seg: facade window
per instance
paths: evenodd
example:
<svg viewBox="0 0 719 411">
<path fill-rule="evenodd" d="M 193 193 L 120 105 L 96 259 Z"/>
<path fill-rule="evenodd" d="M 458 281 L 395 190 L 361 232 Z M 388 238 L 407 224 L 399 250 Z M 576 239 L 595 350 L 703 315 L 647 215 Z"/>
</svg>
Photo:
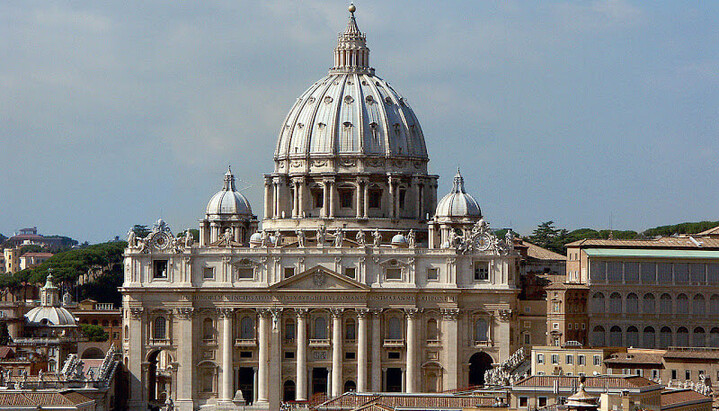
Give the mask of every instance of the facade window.
<svg viewBox="0 0 719 411">
<path fill-rule="evenodd" d="M 205 318 L 203 321 L 203 340 L 215 340 L 215 329 L 213 321 L 211 318 Z"/>
<path fill-rule="evenodd" d="M 553 323 L 553 328 L 554 330 L 558 330 L 559 328 L 559 323 Z"/>
<path fill-rule="evenodd" d="M 604 313 L 605 309 L 605 299 L 604 295 L 600 291 L 599 293 L 595 293 L 592 297 L 592 312 L 595 313 Z"/>
<path fill-rule="evenodd" d="M 430 281 L 435 281 L 439 280 L 439 269 L 437 268 L 428 268 L 427 271 L 427 280 Z"/>
<path fill-rule="evenodd" d="M 314 324 L 314 339 L 327 339 L 328 332 L 327 331 L 327 321 L 324 317 L 320 316 L 315 319 Z"/>
<path fill-rule="evenodd" d="M 214 383 L 215 377 L 214 367 L 204 366 L 200 368 L 200 377 L 201 385 L 200 390 L 204 393 L 210 393 L 214 392 Z"/>
<path fill-rule="evenodd" d="M 540 364 L 544 364 L 544 354 L 537 354 L 537 363 Z"/>
<path fill-rule="evenodd" d="M 482 319 L 478 319 L 475 323 L 475 342 L 483 342 L 488 341 L 488 325 L 486 320 Z"/>
<path fill-rule="evenodd" d="M 571 365 L 575 364 L 574 363 L 574 356 L 569 354 L 567 355 L 566 356 L 566 364 Z"/>
<path fill-rule="evenodd" d="M 345 266 L 344 271 L 345 276 L 350 277 L 348 278 L 356 279 L 356 268 L 354 267 L 346 267 Z"/>
<path fill-rule="evenodd" d="M 288 319 L 285 323 L 285 333 L 284 331 L 285 340 L 289 342 L 289 341 L 293 341 L 295 338 L 295 325 L 294 321 Z"/>
<path fill-rule="evenodd" d="M 356 340 L 356 330 L 355 321 L 351 319 L 348 319 L 345 324 L 345 340 L 353 341 Z"/>
<path fill-rule="evenodd" d="M 429 319 L 427 322 L 427 340 L 432 341 L 437 341 L 438 339 L 438 330 L 437 321 L 434 319 Z"/>
<path fill-rule="evenodd" d="M 671 371 L 671 379 L 677 379 L 677 370 L 673 369 Z"/>
<path fill-rule="evenodd" d="M 402 338 L 401 324 L 399 318 L 395 317 L 391 317 L 388 322 L 387 338 L 391 340 L 398 340 Z"/>
<path fill-rule="evenodd" d="M 556 312 L 560 312 L 560 303 L 558 302 L 554 302 L 553 305 L 553 311 Z"/>
<path fill-rule="evenodd" d="M 568 323 L 567 325 L 569 330 L 572 330 L 572 323 Z"/>
<path fill-rule="evenodd" d="M 356 359 L 356 353 L 354 352 L 345 352 L 345 359 L 349 360 L 353 360 Z"/>
<path fill-rule="evenodd" d="M 399 192 L 399 209 L 404 210 L 406 203 L 406 189 L 400 189 Z"/>
<path fill-rule="evenodd" d="M 691 371 L 689 370 L 685 370 L 685 380 L 691 380 Z"/>
<path fill-rule="evenodd" d="M 551 357 L 551 363 L 554 364 L 559 364 L 559 355 L 557 354 L 552 354 Z"/>
<path fill-rule="evenodd" d="M 600 355 L 594 355 L 593 358 L 593 365 L 596 366 L 600 366 L 601 364 L 601 359 Z"/>
<path fill-rule="evenodd" d="M 167 267 L 168 269 L 168 260 L 154 260 L 153 263 L 153 278 L 158 279 L 168 279 Z"/>
<path fill-rule="evenodd" d="M 688 297 L 684 294 L 679 294 L 677 297 L 677 314 L 688 314 L 689 312 L 689 302 Z"/>
<path fill-rule="evenodd" d="M 578 355 L 578 365 L 582 365 L 582 366 L 586 364 L 585 355 Z"/>
<path fill-rule="evenodd" d="M 153 335 L 155 339 L 166 339 L 166 319 L 163 317 L 157 317 L 154 321 L 154 331 Z"/>
<path fill-rule="evenodd" d="M 526 345 L 530 345 L 531 343 L 531 334 L 527 333 L 525 333 L 524 336 L 524 344 Z"/>
<path fill-rule="evenodd" d="M 368 191 L 368 204 L 369 208 L 375 209 L 379 209 L 381 206 L 382 189 L 371 189 L 369 190 Z"/>
<path fill-rule="evenodd" d="M 284 267 L 284 278 L 286 279 L 291 277 L 294 276 L 295 272 L 295 267 Z"/>
<path fill-rule="evenodd" d="M 401 280 L 402 278 L 402 272 L 401 268 L 387 268 L 386 271 L 386 279 L 389 280 Z"/>
<path fill-rule="evenodd" d="M 489 279 L 489 263 L 485 261 L 478 261 L 474 263 L 474 281 L 485 281 Z"/>
<path fill-rule="evenodd" d="M 389 352 L 388 353 L 388 359 L 400 359 L 401 357 L 401 353 L 398 351 L 391 351 Z"/>
<path fill-rule="evenodd" d="M 203 279 L 213 279 L 215 278 L 215 274 L 214 267 L 204 267 L 203 270 Z"/>
<path fill-rule="evenodd" d="M 528 397 L 519 397 L 519 407 L 524 408 L 528 407 Z"/>
<path fill-rule="evenodd" d="M 547 405 L 547 397 L 545 397 L 541 396 L 543 397 L 538 397 L 538 407 L 546 407 Z"/>
<path fill-rule="evenodd" d="M 240 321 L 240 339 L 254 339 L 254 320 L 249 316 L 244 316 Z"/>
<path fill-rule="evenodd" d="M 621 314 L 622 312 L 622 299 L 620 294 L 615 292 L 610 295 L 609 302 L 610 313 L 615 314 Z"/>
<path fill-rule="evenodd" d="M 322 208 L 323 206 L 323 191 L 320 189 L 313 189 L 311 191 L 314 208 Z"/>
<path fill-rule="evenodd" d="M 237 270 L 238 279 L 253 279 L 254 277 L 254 269 L 251 267 L 239 267 Z"/>
<path fill-rule="evenodd" d="M 343 208 L 352 208 L 353 198 L 353 190 L 348 188 L 343 188 L 338 190 L 339 196 L 340 207 Z"/>
<path fill-rule="evenodd" d="M 634 314 L 638 313 L 639 309 L 639 302 L 637 294 L 633 293 L 631 293 L 627 295 L 626 304 L 626 309 L 627 313 Z"/>
<path fill-rule="evenodd" d="M 295 352 L 293 351 L 285 351 L 284 354 L 284 358 L 287 359 L 294 359 L 295 357 Z"/>
</svg>

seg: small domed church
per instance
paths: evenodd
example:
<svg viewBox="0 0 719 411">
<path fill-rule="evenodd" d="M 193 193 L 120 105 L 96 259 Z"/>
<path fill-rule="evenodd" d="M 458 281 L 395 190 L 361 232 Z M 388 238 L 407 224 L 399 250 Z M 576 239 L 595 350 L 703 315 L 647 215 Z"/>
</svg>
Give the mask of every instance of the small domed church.
<svg viewBox="0 0 719 411">
<path fill-rule="evenodd" d="M 485 372 L 518 349 L 519 332 L 512 323 L 518 292 L 518 255 L 510 238 L 498 238 L 489 227 L 475 198 L 467 192 L 459 169 L 445 195 L 438 199 L 438 176 L 430 174 L 424 133 L 410 103 L 371 67 L 366 35 L 359 30 L 352 5 L 346 29 L 338 37 L 330 72 L 302 93 L 280 125 L 272 172 L 264 175 L 263 219 L 259 221 L 247 199 L 237 190 L 231 169 L 225 173 L 221 189 L 209 201 L 199 225 L 199 237 L 174 235 L 168 224 L 160 219 L 145 239 L 130 234 L 125 255 L 125 275 L 123 287 L 124 362 L 131 375 L 129 406 L 137 410 L 172 404 L 175 409 L 279 409 L 283 401 L 305 401 L 320 396 L 335 397 L 347 392 L 437 392 L 483 385 Z"/>
</svg>

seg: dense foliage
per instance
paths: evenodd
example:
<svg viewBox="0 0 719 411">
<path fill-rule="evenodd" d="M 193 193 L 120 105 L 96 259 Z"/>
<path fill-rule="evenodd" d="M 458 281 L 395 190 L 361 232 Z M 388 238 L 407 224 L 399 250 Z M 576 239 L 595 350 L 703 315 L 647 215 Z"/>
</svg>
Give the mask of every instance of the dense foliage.
<svg viewBox="0 0 719 411">
<path fill-rule="evenodd" d="M 104 331 L 103 327 L 96 325 L 84 324 L 80 324 L 81 332 L 87 337 L 90 342 L 102 342 L 107 341 L 109 338 L 108 332 Z"/>
</svg>

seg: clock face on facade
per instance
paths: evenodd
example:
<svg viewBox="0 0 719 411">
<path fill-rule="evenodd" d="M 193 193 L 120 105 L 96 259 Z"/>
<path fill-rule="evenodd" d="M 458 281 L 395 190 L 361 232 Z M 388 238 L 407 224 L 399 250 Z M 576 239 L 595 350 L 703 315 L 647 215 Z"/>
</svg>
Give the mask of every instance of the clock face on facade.
<svg viewBox="0 0 719 411">
<path fill-rule="evenodd" d="M 151 241 L 152 246 L 157 249 L 162 250 L 168 248 L 171 243 L 171 241 L 168 234 L 164 233 L 156 233 L 158 234 L 154 235 Z"/>
<path fill-rule="evenodd" d="M 477 248 L 481 251 L 486 251 L 490 248 L 492 240 L 490 233 L 486 233 L 477 237 Z"/>
</svg>

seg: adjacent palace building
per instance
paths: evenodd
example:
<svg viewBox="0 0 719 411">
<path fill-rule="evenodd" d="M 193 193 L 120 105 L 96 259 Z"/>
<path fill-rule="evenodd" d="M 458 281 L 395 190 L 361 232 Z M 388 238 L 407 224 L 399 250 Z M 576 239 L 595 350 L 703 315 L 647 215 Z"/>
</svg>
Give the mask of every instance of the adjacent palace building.
<svg viewBox="0 0 719 411">
<path fill-rule="evenodd" d="M 236 189 L 234 175 L 228 170 L 221 190 L 210 199 L 200 224 L 199 238 L 174 236 L 165 222 L 159 221 L 145 239 L 130 234 L 125 255 L 125 277 L 123 288 L 124 361 L 130 373 L 130 408 L 139 410 L 172 402 L 176 409 L 235 409 L 251 404 L 253 409 L 278 409 L 281 401 L 306 400 L 314 395 L 336 396 L 344 392 L 435 392 L 482 384 L 485 370 L 509 357 L 519 344 L 519 333 L 511 324 L 517 299 L 518 255 L 510 238 L 496 238 L 484 220 L 477 201 L 465 192 L 463 179 L 458 171 L 448 194 L 437 200 L 438 176 L 427 173 L 429 160 L 420 123 L 406 100 L 370 67 L 365 35 L 357 27 L 352 6 L 347 29 L 339 35 L 332 69 L 300 96 L 281 125 L 274 158 L 274 172 L 265 175 L 264 216 L 261 227 L 247 199 Z"/>
</svg>

